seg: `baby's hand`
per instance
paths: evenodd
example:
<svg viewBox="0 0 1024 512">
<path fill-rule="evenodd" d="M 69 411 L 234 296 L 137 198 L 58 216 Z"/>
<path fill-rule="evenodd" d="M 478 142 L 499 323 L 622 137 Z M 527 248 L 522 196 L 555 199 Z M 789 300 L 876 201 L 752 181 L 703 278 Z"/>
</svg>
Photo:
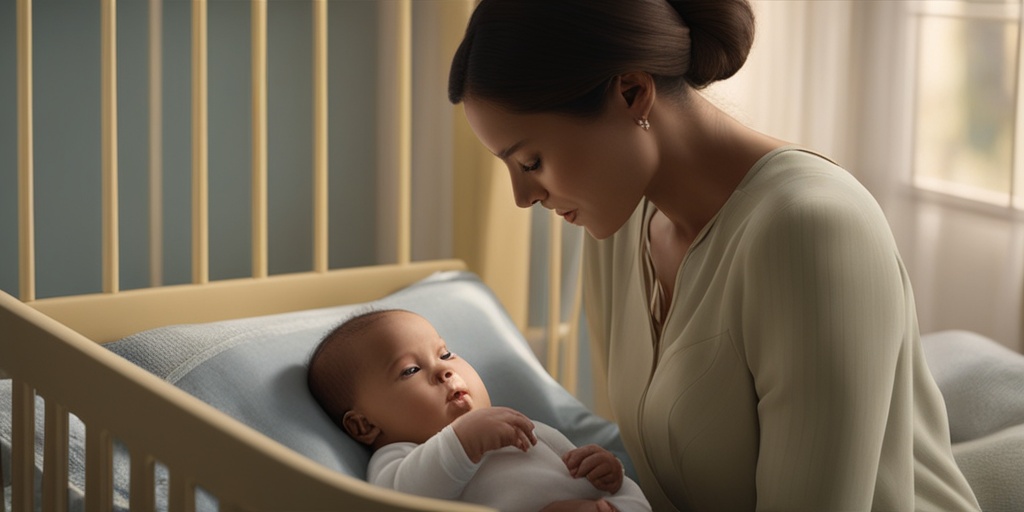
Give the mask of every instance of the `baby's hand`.
<svg viewBox="0 0 1024 512">
<path fill-rule="evenodd" d="M 515 446 L 524 452 L 537 442 L 534 432 L 534 425 L 525 415 L 512 409 L 504 407 L 490 407 L 473 410 L 459 417 L 452 423 L 452 427 L 470 460 L 475 463 L 479 462 L 485 453 L 508 446 Z"/>
<path fill-rule="evenodd" d="M 597 500 L 572 500 L 556 502 L 550 504 L 541 510 L 541 512 L 617 512 L 616 508 L 604 499 Z"/>
<path fill-rule="evenodd" d="M 624 469 L 620 461 L 611 453 L 598 445 L 590 444 L 572 450 L 564 454 L 562 458 L 571 476 L 575 478 L 586 477 L 595 488 L 614 494 L 622 487 Z"/>
</svg>

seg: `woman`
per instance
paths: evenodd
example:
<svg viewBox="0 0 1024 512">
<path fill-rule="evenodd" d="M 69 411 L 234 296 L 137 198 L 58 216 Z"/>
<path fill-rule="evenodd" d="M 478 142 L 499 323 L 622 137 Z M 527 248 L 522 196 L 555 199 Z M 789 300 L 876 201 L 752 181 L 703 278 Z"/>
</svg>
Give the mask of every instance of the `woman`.
<svg viewBox="0 0 1024 512">
<path fill-rule="evenodd" d="M 827 159 L 748 128 L 709 104 L 697 90 L 734 74 L 743 64 L 753 41 L 753 13 L 747 0 L 483 0 L 475 11 L 450 69 L 449 96 L 453 103 L 463 102 L 469 123 L 481 142 L 508 165 L 518 206 L 527 207 L 538 202 L 588 230 L 584 264 L 586 310 L 596 354 L 606 373 L 610 402 L 644 490 L 656 510 L 978 510 L 978 503 L 952 457 L 945 406 L 923 359 L 911 287 L 885 218 L 874 199 L 851 175 Z"/>
</svg>

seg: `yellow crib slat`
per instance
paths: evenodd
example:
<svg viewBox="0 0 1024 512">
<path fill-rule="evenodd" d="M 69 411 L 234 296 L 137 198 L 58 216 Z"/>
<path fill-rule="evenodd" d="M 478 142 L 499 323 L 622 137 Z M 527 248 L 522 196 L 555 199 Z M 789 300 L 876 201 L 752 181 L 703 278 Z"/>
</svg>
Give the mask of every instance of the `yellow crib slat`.
<svg viewBox="0 0 1024 512">
<path fill-rule="evenodd" d="M 149 220 L 150 282 L 151 286 L 160 286 L 163 281 L 163 232 L 162 223 L 163 211 L 162 190 L 163 162 L 162 99 L 162 0 L 150 0 L 148 22 L 149 39 L 148 43 L 149 61 L 148 73 L 149 85 L 148 105 L 149 109 Z"/>
<path fill-rule="evenodd" d="M 566 360 L 565 365 L 565 373 L 560 383 L 573 395 L 577 394 L 579 379 L 579 346 L 580 324 L 582 309 L 582 277 L 577 270 L 575 278 L 576 284 L 573 295 L 572 309 L 570 313 L 568 335 L 565 345 Z"/>
<path fill-rule="evenodd" d="M 411 260 L 411 201 L 412 147 L 412 7 L 411 0 L 399 0 L 397 14 L 398 60 L 397 64 L 398 82 L 398 118 L 399 122 L 398 145 L 398 241 L 398 264 L 408 264 Z"/>
<path fill-rule="evenodd" d="M 90 512 L 102 512 L 111 510 L 113 506 L 113 477 L 112 444 L 109 433 L 103 429 L 91 428 L 86 424 L 86 496 L 85 511 Z"/>
<path fill-rule="evenodd" d="M 397 265 L 407 265 L 411 260 L 411 238 L 412 84 L 412 6 L 410 0 L 396 0 L 378 3 L 379 27 L 378 79 L 383 100 L 378 102 L 378 137 L 381 142 L 378 146 L 377 182 L 382 199 L 379 203 L 378 216 L 380 224 L 387 226 L 387 232 L 394 228 L 394 238 L 388 236 L 379 238 L 378 251 L 384 258 L 393 253 Z"/>
<path fill-rule="evenodd" d="M 33 152 L 33 104 L 32 7 L 31 0 L 17 0 L 16 14 L 17 20 L 17 77 L 18 111 L 18 192 L 19 272 L 19 294 L 22 301 L 30 301 L 35 299 L 35 262 L 33 180 L 34 161 Z"/>
<path fill-rule="evenodd" d="M 12 509 L 16 512 L 28 512 L 34 510 L 34 426 L 35 422 L 34 399 L 34 391 L 31 386 L 15 377 L 12 383 L 12 491 Z"/>
<path fill-rule="evenodd" d="M 68 410 L 53 400 L 45 400 L 45 409 L 44 462 L 42 490 L 43 510 L 53 510 L 58 511 L 67 510 L 68 460 L 69 443 L 68 438 Z"/>
<path fill-rule="evenodd" d="M 252 112 L 252 274 L 254 278 L 266 277 L 268 273 L 268 220 L 267 189 L 268 154 L 267 75 L 267 0 L 251 0 L 251 24 Z"/>
<path fill-rule="evenodd" d="M 314 104 L 313 108 L 314 140 L 313 158 L 314 188 L 314 254 L 313 271 L 325 273 L 328 269 L 328 116 L 327 5 L 326 0 L 313 0 L 313 90 Z"/>
<path fill-rule="evenodd" d="M 114 293 L 119 290 L 118 212 L 118 196 L 117 113 L 116 0 L 101 0 L 101 93 L 102 217 L 102 228 L 103 292 Z"/>
<path fill-rule="evenodd" d="M 134 451 L 133 450 L 130 463 L 131 472 L 130 481 L 130 497 L 129 502 L 131 512 L 153 512 L 155 508 L 155 495 L 154 474 L 155 462 L 152 456 Z"/>
<path fill-rule="evenodd" d="M 192 257 L 193 283 L 201 284 L 209 281 L 208 220 L 208 64 L 207 4 L 206 0 L 192 0 L 192 185 Z"/>
<path fill-rule="evenodd" d="M 560 375 L 561 331 L 561 323 L 562 245 L 562 218 L 552 210 L 549 215 L 548 299 L 547 352 L 547 370 L 557 380 Z"/>
<path fill-rule="evenodd" d="M 168 508 L 169 512 L 195 512 L 195 486 L 190 480 L 179 475 L 172 469 L 169 479 L 169 495 Z"/>
</svg>

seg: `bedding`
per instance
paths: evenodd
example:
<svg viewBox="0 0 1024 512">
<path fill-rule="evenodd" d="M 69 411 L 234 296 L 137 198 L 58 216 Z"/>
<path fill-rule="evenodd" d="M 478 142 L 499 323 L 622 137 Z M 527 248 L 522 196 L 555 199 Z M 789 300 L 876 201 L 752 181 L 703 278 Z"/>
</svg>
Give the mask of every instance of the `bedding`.
<svg viewBox="0 0 1024 512">
<path fill-rule="evenodd" d="M 1024 356 L 978 334 L 965 331 L 945 331 L 922 336 L 922 343 L 929 366 L 946 402 L 954 458 L 970 484 L 983 510 L 987 512 L 1024 512 Z"/>
<path fill-rule="evenodd" d="M 332 469 L 363 480 L 370 453 L 335 426 L 308 393 L 305 382 L 305 364 L 321 337 L 347 317 L 370 308 L 404 308 L 421 314 L 432 323 L 454 351 L 473 363 L 487 386 L 494 404 L 516 408 L 530 417 L 559 429 L 577 445 L 595 443 L 606 447 L 622 459 L 631 477 L 636 477 L 614 425 L 591 412 L 546 373 L 494 295 L 476 276 L 467 272 L 445 272 L 434 275 L 375 302 L 204 324 L 169 326 L 146 331 L 106 345 L 108 349 L 159 376 L 284 445 Z M 82 507 L 84 427 L 73 416 L 70 421 L 70 499 L 72 511 Z M 7 479 L 10 447 L 10 382 L 1 381 L 0 398 L 0 437 Z M 122 509 L 127 505 L 128 471 L 125 463 L 115 463 L 115 506 Z M 41 467 L 41 438 L 42 398 L 37 397 L 37 474 Z M 216 500 L 198 490 L 196 510 L 215 510 Z M 162 503 L 160 482 L 167 480 L 165 472 L 157 468 L 158 506 Z M 124 448 L 115 444 L 115 460 L 128 456 Z"/>
</svg>

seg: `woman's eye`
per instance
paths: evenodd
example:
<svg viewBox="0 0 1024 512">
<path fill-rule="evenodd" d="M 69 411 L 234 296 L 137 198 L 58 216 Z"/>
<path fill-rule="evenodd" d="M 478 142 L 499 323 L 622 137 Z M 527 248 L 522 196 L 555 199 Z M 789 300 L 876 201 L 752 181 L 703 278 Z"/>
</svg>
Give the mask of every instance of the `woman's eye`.
<svg viewBox="0 0 1024 512">
<path fill-rule="evenodd" d="M 413 366 L 405 369 L 401 372 L 401 377 L 408 377 L 416 373 L 421 369 L 418 367 Z"/>
<path fill-rule="evenodd" d="M 539 169 L 540 165 L 540 160 L 538 159 L 533 161 L 526 164 L 521 164 L 522 171 L 526 172 L 535 171 Z"/>
<path fill-rule="evenodd" d="M 441 354 L 441 359 L 444 360 L 448 360 L 454 358 L 454 354 L 451 352 L 449 351 L 442 355 Z"/>
</svg>

